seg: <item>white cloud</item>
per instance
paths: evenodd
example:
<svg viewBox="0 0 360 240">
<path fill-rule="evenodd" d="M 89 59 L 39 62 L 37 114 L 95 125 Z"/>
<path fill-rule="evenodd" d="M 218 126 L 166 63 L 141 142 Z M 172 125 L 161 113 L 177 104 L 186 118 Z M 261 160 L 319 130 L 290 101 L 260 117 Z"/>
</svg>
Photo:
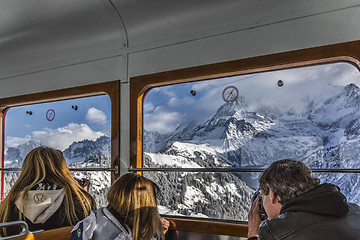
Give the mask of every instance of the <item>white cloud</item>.
<svg viewBox="0 0 360 240">
<path fill-rule="evenodd" d="M 88 110 L 86 116 L 86 120 L 90 123 L 105 123 L 107 119 L 105 114 L 104 112 L 93 107 L 89 109 Z"/>
<path fill-rule="evenodd" d="M 162 93 L 166 96 L 170 98 L 177 98 L 177 95 L 175 91 L 169 90 L 167 89 L 166 91 L 162 91 Z"/>
<path fill-rule="evenodd" d="M 79 124 L 71 123 L 66 126 L 61 128 L 53 129 L 45 129 L 41 131 L 35 131 L 28 135 L 24 138 L 12 137 L 8 137 L 6 140 L 6 147 L 16 147 L 17 145 L 25 143 L 31 140 L 37 141 L 42 145 L 48 146 L 62 151 L 66 149 L 71 144 L 76 141 L 81 141 L 85 139 L 94 140 L 103 135 L 101 132 L 96 132 L 91 129 L 87 124 Z"/>
<path fill-rule="evenodd" d="M 165 133 L 173 131 L 179 124 L 182 120 L 183 119 L 183 115 L 181 113 L 173 111 L 169 111 L 161 107 L 159 107 L 155 109 L 155 111 L 151 114 L 145 114 L 144 119 L 144 123 L 145 127 L 144 128 L 149 131 L 156 131 L 160 133 Z"/>
<path fill-rule="evenodd" d="M 143 108 L 144 112 L 148 112 L 154 110 L 154 105 L 153 104 L 149 102 L 145 102 Z"/>
<path fill-rule="evenodd" d="M 167 106 L 173 108 L 178 108 L 180 106 L 191 105 L 196 103 L 196 99 L 195 101 L 193 97 L 185 96 L 187 97 L 177 98 L 171 98 L 168 103 Z"/>
<path fill-rule="evenodd" d="M 31 140 L 32 139 L 27 138 L 23 138 L 7 136 L 6 141 L 6 146 L 7 148 L 11 147 L 15 147 L 21 144 L 23 144 Z"/>
<path fill-rule="evenodd" d="M 343 86 L 347 85 L 351 83 L 355 83 L 359 88 L 360 86 L 359 81 L 360 77 L 360 73 L 358 69 L 354 66 L 348 63 L 340 63 L 336 66 L 328 71 L 332 70 L 330 74 L 336 75 L 336 79 L 335 77 L 333 83 L 335 85 L 339 85 Z"/>
</svg>

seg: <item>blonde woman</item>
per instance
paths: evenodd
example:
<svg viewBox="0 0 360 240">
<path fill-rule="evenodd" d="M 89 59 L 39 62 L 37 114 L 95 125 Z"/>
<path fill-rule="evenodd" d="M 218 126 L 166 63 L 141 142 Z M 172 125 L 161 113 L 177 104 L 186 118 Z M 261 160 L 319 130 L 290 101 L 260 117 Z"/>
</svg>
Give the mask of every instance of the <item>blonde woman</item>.
<svg viewBox="0 0 360 240">
<path fill-rule="evenodd" d="M 164 234 L 167 230 L 169 226 L 169 222 L 164 219 L 160 219 L 157 208 L 156 197 L 159 193 L 159 188 L 156 184 L 144 177 L 137 174 L 129 173 L 119 178 L 111 187 L 108 193 L 107 198 L 109 205 L 92 212 L 90 216 L 77 224 L 72 231 L 71 239 L 92 240 L 108 239 L 115 240 L 139 240 L 164 239 Z"/>
<path fill-rule="evenodd" d="M 0 218 L 1 222 L 7 222 L 11 221 L 22 220 L 28 223 L 30 231 L 44 229 L 44 230 L 73 225 L 89 215 L 92 210 L 97 208 L 93 199 L 79 184 L 72 176 L 60 151 L 47 147 L 37 147 L 27 154 L 24 160 L 20 175 L 7 196 L 0 206 Z M 2 235 L 10 235 L 19 233 L 20 229 L 14 227 L 2 230 Z"/>
</svg>

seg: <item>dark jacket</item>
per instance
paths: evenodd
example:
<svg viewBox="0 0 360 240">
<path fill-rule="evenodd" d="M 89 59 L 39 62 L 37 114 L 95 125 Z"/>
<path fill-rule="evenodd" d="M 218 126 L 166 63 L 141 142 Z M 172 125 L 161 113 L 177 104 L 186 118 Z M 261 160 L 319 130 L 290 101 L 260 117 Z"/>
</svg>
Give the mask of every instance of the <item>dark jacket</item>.
<svg viewBox="0 0 360 240">
<path fill-rule="evenodd" d="M 330 184 L 321 184 L 313 189 L 283 204 L 279 218 L 268 219 L 261 224 L 259 234 L 259 240 L 266 240 L 322 240 L 320 239 L 333 240 L 343 239 L 350 240 L 360 240 L 360 207 L 355 204 L 347 203 L 345 196 L 339 190 L 337 186 Z"/>
</svg>

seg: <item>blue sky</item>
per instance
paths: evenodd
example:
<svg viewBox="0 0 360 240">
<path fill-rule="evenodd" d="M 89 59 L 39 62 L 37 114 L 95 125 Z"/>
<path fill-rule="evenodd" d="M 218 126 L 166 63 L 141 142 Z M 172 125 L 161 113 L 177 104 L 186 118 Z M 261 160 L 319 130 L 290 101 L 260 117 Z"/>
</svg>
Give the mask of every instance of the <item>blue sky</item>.
<svg viewBox="0 0 360 240">
<path fill-rule="evenodd" d="M 289 110 L 302 111 L 306 99 L 312 99 L 328 97 L 334 94 L 339 90 L 338 86 L 344 86 L 350 83 L 354 83 L 359 87 L 360 77 L 358 69 L 351 64 L 342 62 L 344 63 L 334 63 L 315 66 L 284 70 L 215 79 L 153 88 L 147 94 L 144 101 L 144 129 L 151 131 L 156 131 L 162 133 L 172 132 L 177 126 L 193 121 L 197 123 L 202 123 L 213 116 L 218 108 L 225 103 L 222 98 L 222 91 L 228 86 L 235 86 L 239 91 L 239 95 L 245 98 L 249 105 L 249 109 L 255 110 L 260 106 L 265 106 L 274 107 L 285 111 Z M 277 86 L 278 80 L 282 80 L 285 84 L 281 87 Z M 195 90 L 197 94 L 193 97 L 190 93 L 190 90 Z"/>
<path fill-rule="evenodd" d="M 12 147 L 27 142 L 31 139 L 37 141 L 41 144 L 63 150 L 75 141 L 80 141 L 84 139 L 89 139 L 94 140 L 100 136 L 110 134 L 110 125 L 111 103 L 110 98 L 106 95 L 97 96 L 37 104 L 15 107 L 9 109 L 6 114 L 5 119 L 5 143 L 7 147 Z M 46 117 L 46 112 L 51 109 L 55 112 L 55 118 L 50 122 Z M 73 110 L 72 106 L 78 106 L 77 110 Z M 26 114 L 27 111 L 31 111 L 32 115 Z"/>
</svg>

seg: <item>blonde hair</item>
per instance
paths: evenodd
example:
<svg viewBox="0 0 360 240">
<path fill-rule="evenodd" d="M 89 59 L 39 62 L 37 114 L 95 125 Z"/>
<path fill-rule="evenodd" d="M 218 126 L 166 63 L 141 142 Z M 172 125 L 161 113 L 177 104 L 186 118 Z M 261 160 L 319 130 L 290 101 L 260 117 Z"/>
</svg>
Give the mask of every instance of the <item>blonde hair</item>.
<svg viewBox="0 0 360 240">
<path fill-rule="evenodd" d="M 19 220 L 24 220 L 23 212 L 25 206 L 24 202 L 27 194 L 33 187 L 42 182 L 54 183 L 65 191 L 65 195 L 63 203 L 65 214 L 64 218 L 60 221 L 64 222 L 67 220 L 68 225 L 73 225 L 82 219 L 77 217 L 74 201 L 79 203 L 83 211 L 84 217 L 88 216 L 95 205 L 91 197 L 79 184 L 72 176 L 66 164 L 66 162 L 61 152 L 57 150 L 47 147 L 37 147 L 28 153 L 24 160 L 19 176 L 5 199 L 0 206 L 0 222 L 4 222 L 8 221 L 9 215 L 13 211 L 14 203 L 21 191 L 23 192 L 20 202 L 20 208 L 22 208 L 19 212 Z"/>
<path fill-rule="evenodd" d="M 125 224 L 132 229 L 132 236 L 134 240 L 147 240 L 152 237 L 163 238 L 162 226 L 160 220 L 157 207 L 156 198 L 160 191 L 157 185 L 145 177 L 133 173 L 129 173 L 122 176 L 113 184 L 109 190 L 107 197 L 110 207 L 124 220 Z"/>
</svg>

